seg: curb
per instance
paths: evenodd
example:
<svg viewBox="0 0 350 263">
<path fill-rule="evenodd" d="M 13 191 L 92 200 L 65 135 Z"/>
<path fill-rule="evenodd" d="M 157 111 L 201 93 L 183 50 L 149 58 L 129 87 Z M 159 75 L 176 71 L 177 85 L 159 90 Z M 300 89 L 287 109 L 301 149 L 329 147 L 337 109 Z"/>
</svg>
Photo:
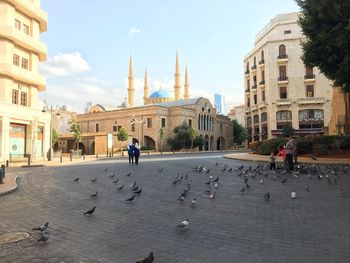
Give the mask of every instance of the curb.
<svg viewBox="0 0 350 263">
<path fill-rule="evenodd" d="M 17 190 L 18 188 L 18 186 L 17 181 L 19 177 L 16 175 L 14 179 L 14 180 L 16 184 L 15 186 L 5 191 L 1 192 L 0 191 L 0 196 L 3 196 L 13 192 Z"/>
<path fill-rule="evenodd" d="M 32 168 L 38 167 L 42 167 L 46 166 L 42 164 L 38 164 L 36 165 L 23 165 L 20 167 L 25 168 Z"/>
</svg>

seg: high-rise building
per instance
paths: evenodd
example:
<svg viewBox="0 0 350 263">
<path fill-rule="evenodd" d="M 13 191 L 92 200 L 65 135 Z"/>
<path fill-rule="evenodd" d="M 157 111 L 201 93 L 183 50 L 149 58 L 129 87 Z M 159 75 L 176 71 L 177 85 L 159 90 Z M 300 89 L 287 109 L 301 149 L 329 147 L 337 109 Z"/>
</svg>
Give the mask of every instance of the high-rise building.
<svg viewBox="0 0 350 263">
<path fill-rule="evenodd" d="M 216 108 L 218 113 L 220 114 L 224 114 L 225 110 L 224 96 L 220 94 L 214 94 L 214 104 Z"/>
<path fill-rule="evenodd" d="M 22 158 L 30 154 L 32 158 L 41 158 L 45 156 L 50 146 L 50 112 L 43 113 L 38 100 L 39 92 L 45 91 L 46 85 L 46 81 L 44 77 L 40 75 L 38 71 L 39 63 L 46 60 L 47 46 L 40 41 L 40 33 L 47 30 L 47 15 L 40 7 L 40 0 L 34 0 L 28 1 L 20 0 L 0 0 L 0 95 L 0 129 L 1 133 L 0 140 L 0 160 L 4 161 L 16 158 Z"/>
<path fill-rule="evenodd" d="M 282 135 L 284 126 L 290 125 L 294 128 L 296 134 L 302 136 L 323 134 L 331 119 L 332 107 L 332 83 L 316 68 L 306 67 L 301 59 L 302 53 L 301 41 L 305 38 L 298 24 L 298 13 L 291 13 L 276 16 L 256 36 L 254 49 L 244 57 L 245 72 L 244 74 L 246 127 L 250 136 L 249 141 L 259 141 Z"/>
</svg>

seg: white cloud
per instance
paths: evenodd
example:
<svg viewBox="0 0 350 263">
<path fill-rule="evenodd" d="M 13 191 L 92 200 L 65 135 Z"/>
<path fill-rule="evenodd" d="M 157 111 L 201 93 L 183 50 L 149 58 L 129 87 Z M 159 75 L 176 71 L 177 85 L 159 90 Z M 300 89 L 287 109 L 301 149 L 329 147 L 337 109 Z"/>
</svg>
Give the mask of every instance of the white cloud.
<svg viewBox="0 0 350 263">
<path fill-rule="evenodd" d="M 66 76 L 73 75 L 89 71 L 90 68 L 87 62 L 81 55 L 78 51 L 74 53 L 60 53 L 52 57 L 49 57 L 46 62 L 45 62 L 40 65 L 40 69 L 43 75 L 47 77 L 54 76 Z"/>
<path fill-rule="evenodd" d="M 138 28 L 134 26 L 130 28 L 128 34 L 129 37 L 133 37 L 137 35 L 142 33 L 142 31 Z"/>
</svg>

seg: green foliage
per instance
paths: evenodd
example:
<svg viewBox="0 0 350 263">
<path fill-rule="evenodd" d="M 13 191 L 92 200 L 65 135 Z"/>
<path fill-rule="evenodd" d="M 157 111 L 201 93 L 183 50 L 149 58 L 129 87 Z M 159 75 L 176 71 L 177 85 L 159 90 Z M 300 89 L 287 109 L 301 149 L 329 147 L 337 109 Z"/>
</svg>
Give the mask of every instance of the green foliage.
<svg viewBox="0 0 350 263">
<path fill-rule="evenodd" d="M 127 141 L 128 139 L 128 135 L 129 137 L 127 130 L 125 128 L 121 128 L 118 133 L 117 136 L 118 140 L 121 141 Z"/>
<path fill-rule="evenodd" d="M 203 137 L 198 136 L 194 139 L 193 143 L 193 147 L 198 147 L 200 148 L 204 146 L 205 142 Z"/>
<path fill-rule="evenodd" d="M 313 149 L 313 144 L 314 144 L 310 137 L 300 137 L 302 138 L 297 138 L 297 154 L 307 154 L 312 153 Z"/>
<path fill-rule="evenodd" d="M 52 145 L 54 145 L 59 141 L 59 137 L 57 131 L 54 129 L 52 129 Z"/>
<path fill-rule="evenodd" d="M 314 147 L 314 153 L 318 155 L 323 155 L 327 153 L 329 148 L 328 145 L 324 144 L 316 144 Z"/>
<path fill-rule="evenodd" d="M 301 7 L 302 14 L 299 19 L 299 23 L 307 40 L 303 44 L 303 60 L 306 65 L 311 66 L 317 66 L 329 79 L 333 80 L 335 85 L 343 88 L 344 92 L 350 92 L 350 16 L 350 2 L 345 0 L 322 1 L 318 0 L 296 0 L 297 4 Z"/>
<path fill-rule="evenodd" d="M 254 152 L 257 152 L 259 148 L 262 143 L 263 142 L 253 142 L 249 143 L 249 149 Z"/>
<path fill-rule="evenodd" d="M 82 141 L 82 133 L 80 127 L 75 120 L 71 119 L 68 123 L 70 127 L 70 132 L 72 132 L 74 137 L 74 139 L 76 143 L 76 148 L 78 151 L 79 147 L 79 143 Z"/>
<path fill-rule="evenodd" d="M 293 136 L 294 132 L 294 128 L 290 125 L 288 125 L 284 127 L 283 126 L 282 133 L 284 137 L 289 137 Z"/>
<path fill-rule="evenodd" d="M 265 155 L 269 155 L 271 152 L 271 151 L 276 152 L 278 151 L 278 148 L 286 144 L 287 140 L 284 138 L 283 138 L 277 137 L 279 138 L 275 138 L 265 141 L 264 140 L 258 149 L 259 154 Z"/>
<path fill-rule="evenodd" d="M 196 132 L 193 128 L 189 126 L 185 123 L 175 127 L 174 130 L 175 136 L 172 138 L 168 138 L 168 143 L 171 147 L 171 149 L 176 150 L 187 148 L 191 147 L 193 144 L 193 140 L 194 140 L 197 133 Z"/>
<path fill-rule="evenodd" d="M 248 133 L 245 127 L 244 127 L 236 120 L 232 120 L 233 129 L 233 133 L 234 143 L 238 144 L 239 145 L 243 144 L 246 139 L 247 141 L 248 135 Z"/>
<path fill-rule="evenodd" d="M 153 150 L 155 149 L 149 146 L 143 146 L 139 149 L 145 151 L 151 150 Z"/>
</svg>

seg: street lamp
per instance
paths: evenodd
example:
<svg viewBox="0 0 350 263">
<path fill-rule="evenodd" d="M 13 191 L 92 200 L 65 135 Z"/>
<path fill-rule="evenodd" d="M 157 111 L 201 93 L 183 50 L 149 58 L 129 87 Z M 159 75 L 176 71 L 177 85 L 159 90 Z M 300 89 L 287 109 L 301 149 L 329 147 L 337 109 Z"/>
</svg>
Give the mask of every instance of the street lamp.
<svg viewBox="0 0 350 263">
<path fill-rule="evenodd" d="M 48 157 L 48 161 L 52 161 L 53 152 L 52 141 L 52 134 L 53 118 L 53 107 L 51 104 L 50 110 L 51 114 L 50 127 L 50 145 Z M 46 100 L 44 100 L 44 106 L 42 112 L 46 112 L 49 111 L 48 105 Z M 58 116 L 60 115 L 58 106 L 57 109 L 56 116 Z"/>
<path fill-rule="evenodd" d="M 142 135 L 141 139 L 140 137 L 141 141 L 140 145 L 143 146 L 143 125 L 145 125 L 147 122 L 147 120 L 143 115 L 140 121 L 136 120 L 135 116 L 131 116 L 133 117 L 135 117 L 131 119 L 130 122 L 132 125 L 135 124 L 142 124 L 142 132 L 141 137 Z"/>
</svg>

